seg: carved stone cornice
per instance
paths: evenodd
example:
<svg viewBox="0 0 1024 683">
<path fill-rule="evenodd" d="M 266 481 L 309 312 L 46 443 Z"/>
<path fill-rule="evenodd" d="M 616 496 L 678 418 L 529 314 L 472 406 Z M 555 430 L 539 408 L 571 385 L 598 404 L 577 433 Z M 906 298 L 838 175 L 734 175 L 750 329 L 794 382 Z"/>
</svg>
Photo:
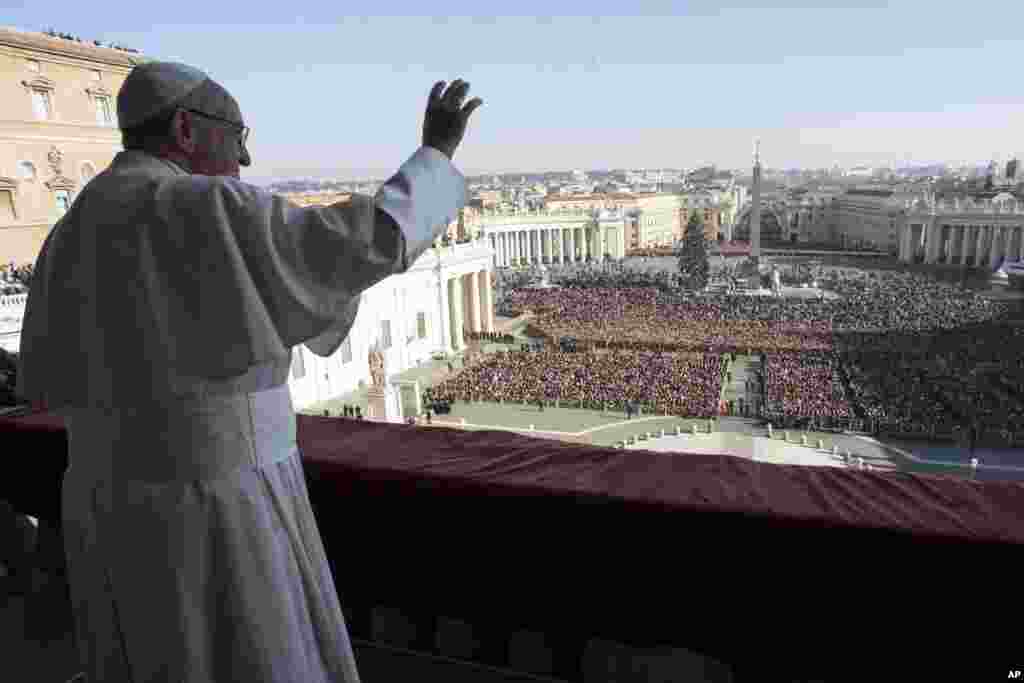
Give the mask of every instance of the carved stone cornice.
<svg viewBox="0 0 1024 683">
<path fill-rule="evenodd" d="M 51 92 L 55 90 L 56 83 L 52 80 L 42 75 L 37 75 L 30 79 L 23 80 L 22 85 L 29 89 L 46 91 Z"/>
<path fill-rule="evenodd" d="M 94 87 L 89 87 L 85 89 L 87 94 L 91 97 L 95 99 L 101 97 L 111 98 L 113 97 L 112 93 L 103 86 L 99 85 Z"/>
<path fill-rule="evenodd" d="M 52 191 L 61 190 L 65 190 L 70 191 L 74 190 L 77 184 L 74 180 L 62 175 L 57 175 L 44 183 L 47 188 Z"/>
</svg>

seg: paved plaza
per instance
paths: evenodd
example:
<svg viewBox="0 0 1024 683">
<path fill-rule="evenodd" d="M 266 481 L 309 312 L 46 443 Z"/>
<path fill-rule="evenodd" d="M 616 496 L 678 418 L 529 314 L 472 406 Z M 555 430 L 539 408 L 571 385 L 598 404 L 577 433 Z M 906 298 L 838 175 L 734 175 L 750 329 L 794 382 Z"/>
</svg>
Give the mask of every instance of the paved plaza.
<svg viewBox="0 0 1024 683">
<path fill-rule="evenodd" d="M 780 438 L 771 439 L 744 434 L 725 432 L 706 434 L 675 436 L 668 436 L 647 441 L 637 446 L 630 447 L 651 451 L 702 454 L 720 454 L 741 457 L 761 462 L 780 464 L 838 467 L 846 466 L 841 456 L 834 456 L 827 450 L 819 451 L 816 447 L 817 441 L 809 441 L 811 446 L 806 447 L 792 441 L 787 443 Z M 831 444 L 829 439 L 826 443 L 826 449 Z"/>
</svg>

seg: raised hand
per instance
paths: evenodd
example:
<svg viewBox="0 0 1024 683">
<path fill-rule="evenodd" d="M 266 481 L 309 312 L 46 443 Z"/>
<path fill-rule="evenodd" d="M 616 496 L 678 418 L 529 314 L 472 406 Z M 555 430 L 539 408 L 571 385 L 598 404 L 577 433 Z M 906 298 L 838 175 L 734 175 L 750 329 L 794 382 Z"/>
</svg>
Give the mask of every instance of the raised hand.
<svg viewBox="0 0 1024 683">
<path fill-rule="evenodd" d="M 439 81 L 433 87 L 429 95 L 423 128 L 423 145 L 432 147 L 443 153 L 451 160 L 464 135 L 469 117 L 484 102 L 479 98 L 475 98 L 464 105 L 462 104 L 469 90 L 470 84 L 458 78 L 445 91 L 445 81 Z"/>
</svg>

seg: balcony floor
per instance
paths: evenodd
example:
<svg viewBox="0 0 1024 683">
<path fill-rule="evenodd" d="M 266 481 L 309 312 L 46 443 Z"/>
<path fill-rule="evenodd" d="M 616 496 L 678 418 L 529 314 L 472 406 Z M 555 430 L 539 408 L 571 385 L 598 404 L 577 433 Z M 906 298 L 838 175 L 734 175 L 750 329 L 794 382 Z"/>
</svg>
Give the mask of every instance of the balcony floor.
<svg viewBox="0 0 1024 683">
<path fill-rule="evenodd" d="M 11 593 L 10 578 L 0 576 L 0 641 L 4 655 L 3 670 L 23 672 L 24 679 L 42 683 L 64 683 L 79 671 L 75 658 L 73 637 L 70 631 L 47 641 L 33 638 L 26 634 L 25 624 L 26 596 Z M 510 672 L 362 641 L 354 640 L 353 644 L 362 680 L 366 683 L 421 680 L 457 683 L 523 683 L 541 681 L 559 682 L 555 679 Z"/>
</svg>

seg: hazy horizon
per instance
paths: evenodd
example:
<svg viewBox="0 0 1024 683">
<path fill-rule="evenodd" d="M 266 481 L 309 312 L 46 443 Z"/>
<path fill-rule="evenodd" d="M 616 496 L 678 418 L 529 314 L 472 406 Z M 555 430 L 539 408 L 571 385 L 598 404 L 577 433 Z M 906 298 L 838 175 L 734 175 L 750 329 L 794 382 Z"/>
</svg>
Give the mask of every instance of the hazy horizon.
<svg viewBox="0 0 1024 683">
<path fill-rule="evenodd" d="M 326 4 L 303 5 L 304 16 L 287 16 L 270 6 L 225 7 L 185 0 L 161 24 L 147 6 L 107 8 L 77 5 L 63 9 L 58 22 L 46 5 L 7 9 L 4 23 L 26 30 L 55 30 L 136 48 L 149 57 L 193 64 L 224 85 L 238 100 L 252 132 L 249 145 L 253 161 L 242 177 L 328 176 L 354 179 L 387 177 L 418 147 L 425 99 L 434 81 L 464 77 L 485 103 L 474 116 L 454 162 L 465 174 L 712 165 L 730 169 L 750 166 L 753 139 L 760 138 L 763 164 L 773 168 L 812 168 L 936 161 L 971 162 L 995 156 L 1003 161 L 1018 151 L 1024 96 L 1008 88 L 1021 49 L 1017 33 L 1024 11 L 1018 3 L 992 2 L 981 12 L 936 2 L 878 2 L 825 10 L 797 0 L 772 10 L 753 2 L 715 9 L 710 2 L 689 3 L 687 15 L 661 16 L 665 3 L 640 3 L 636 16 L 607 16 L 611 3 L 565 3 L 589 16 L 468 17 L 459 15 L 474 6 L 460 1 L 443 7 L 449 17 L 339 16 Z M 526 2 L 515 9 L 540 15 L 549 5 Z M 390 4 L 397 15 L 420 5 Z M 176 17 L 196 17 L 195 24 L 172 24 Z"/>
</svg>

